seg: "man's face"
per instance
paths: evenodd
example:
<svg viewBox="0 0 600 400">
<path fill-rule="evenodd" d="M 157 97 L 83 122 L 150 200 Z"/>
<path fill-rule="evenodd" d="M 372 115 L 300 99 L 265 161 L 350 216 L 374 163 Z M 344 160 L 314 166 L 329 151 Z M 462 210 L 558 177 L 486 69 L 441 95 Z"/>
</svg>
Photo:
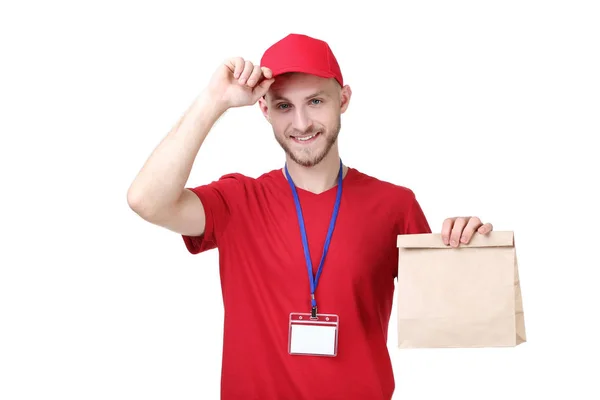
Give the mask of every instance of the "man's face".
<svg viewBox="0 0 600 400">
<path fill-rule="evenodd" d="M 274 135 L 277 141 L 292 160 L 298 164 L 308 167 L 316 165 L 327 156 L 333 146 L 337 144 L 337 139 L 341 126 L 341 115 L 346 109 L 351 94 L 349 87 L 340 88 L 339 84 L 333 79 L 327 79 L 307 74 L 294 73 L 278 76 L 264 99 L 259 100 L 261 109 L 273 127 Z"/>
</svg>

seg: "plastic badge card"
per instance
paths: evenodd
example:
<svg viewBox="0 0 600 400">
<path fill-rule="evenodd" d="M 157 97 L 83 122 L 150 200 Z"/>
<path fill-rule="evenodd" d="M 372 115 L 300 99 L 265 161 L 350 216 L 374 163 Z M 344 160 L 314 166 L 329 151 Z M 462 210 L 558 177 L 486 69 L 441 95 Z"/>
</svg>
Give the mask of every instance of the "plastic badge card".
<svg viewBox="0 0 600 400">
<path fill-rule="evenodd" d="M 317 314 L 317 318 L 311 318 L 311 313 L 291 313 L 289 323 L 289 341 L 288 350 L 290 355 L 302 355 L 325 356 L 335 357 L 337 354 L 338 336 L 339 318 L 336 314 Z"/>
</svg>

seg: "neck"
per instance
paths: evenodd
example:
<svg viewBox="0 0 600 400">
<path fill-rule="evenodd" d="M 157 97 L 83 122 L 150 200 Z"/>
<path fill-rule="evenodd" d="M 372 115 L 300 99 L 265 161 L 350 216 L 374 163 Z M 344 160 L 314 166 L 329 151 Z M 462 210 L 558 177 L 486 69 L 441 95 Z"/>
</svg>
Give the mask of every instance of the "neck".
<svg viewBox="0 0 600 400">
<path fill-rule="evenodd" d="M 305 167 L 296 163 L 286 156 L 286 160 L 288 171 L 296 187 L 317 194 L 327 191 L 337 185 L 340 162 L 339 154 L 331 148 L 331 152 L 317 165 L 310 167 Z M 347 172 L 347 168 L 344 164 L 343 169 L 343 177 Z M 285 170 L 283 172 L 285 177 Z"/>
</svg>

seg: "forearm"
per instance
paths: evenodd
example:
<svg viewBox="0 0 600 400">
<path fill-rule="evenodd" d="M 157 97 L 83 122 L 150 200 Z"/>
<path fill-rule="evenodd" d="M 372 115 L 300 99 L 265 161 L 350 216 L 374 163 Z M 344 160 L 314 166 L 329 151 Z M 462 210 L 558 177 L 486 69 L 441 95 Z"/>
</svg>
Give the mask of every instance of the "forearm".
<svg viewBox="0 0 600 400">
<path fill-rule="evenodd" d="M 150 155 L 130 187 L 128 193 L 128 201 L 130 205 L 137 213 L 148 216 L 154 215 L 173 204 L 179 199 L 188 179 L 195 159 L 206 137 L 214 124 L 225 111 L 225 107 L 218 103 L 214 99 L 207 91 L 203 91 L 195 100 L 178 123 L 159 144 Z"/>
</svg>

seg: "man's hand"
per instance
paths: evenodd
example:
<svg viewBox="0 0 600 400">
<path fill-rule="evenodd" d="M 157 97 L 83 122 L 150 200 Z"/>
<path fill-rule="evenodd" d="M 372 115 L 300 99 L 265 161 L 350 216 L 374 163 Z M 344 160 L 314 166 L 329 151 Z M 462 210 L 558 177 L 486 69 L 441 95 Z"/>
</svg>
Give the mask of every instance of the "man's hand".
<svg viewBox="0 0 600 400">
<path fill-rule="evenodd" d="M 492 231 L 493 227 L 490 223 L 483 224 L 479 218 L 475 217 L 453 217 L 445 220 L 442 227 L 442 238 L 445 245 L 450 245 L 453 247 L 458 247 L 459 243 L 468 244 L 475 233 L 486 234 Z"/>
<path fill-rule="evenodd" d="M 271 70 L 265 67 L 262 67 L 240 57 L 235 57 L 225 61 L 214 73 L 208 85 L 208 90 L 212 98 L 225 110 L 234 107 L 241 107 L 255 104 L 262 96 L 266 94 L 269 88 L 274 81 Z"/>
</svg>

